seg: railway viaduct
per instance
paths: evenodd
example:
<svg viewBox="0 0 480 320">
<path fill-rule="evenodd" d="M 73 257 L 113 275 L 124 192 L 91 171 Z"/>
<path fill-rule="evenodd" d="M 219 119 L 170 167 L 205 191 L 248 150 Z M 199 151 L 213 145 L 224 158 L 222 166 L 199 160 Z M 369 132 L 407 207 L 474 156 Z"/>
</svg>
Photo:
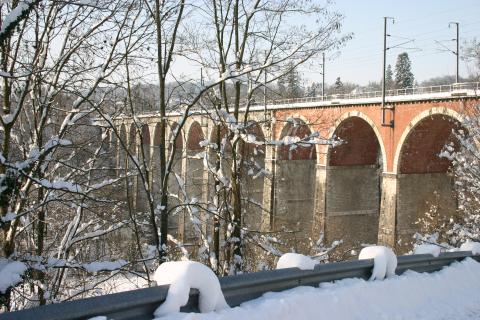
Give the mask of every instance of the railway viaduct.
<svg viewBox="0 0 480 320">
<path fill-rule="evenodd" d="M 259 141 L 279 141 L 288 136 L 304 137 L 314 132 L 325 138 L 339 137 L 344 143 L 334 147 L 326 145 L 303 145 L 296 148 L 276 143 L 256 146 L 250 157 L 269 174 L 268 178 L 260 175 L 246 180 L 245 187 L 254 203 L 262 204 L 263 210 L 259 206 L 246 208 L 245 224 L 252 228 L 267 231 L 292 230 L 289 246 L 303 252 L 323 233 L 327 242 L 343 239 L 345 248 L 357 248 L 364 244 L 381 243 L 394 247 L 400 253 L 410 249 L 413 234 L 418 230 L 418 220 L 432 210 L 444 218 L 455 214 L 457 206 L 453 190 L 453 182 L 449 170 L 451 163 L 448 159 L 439 157 L 442 148 L 452 140 L 452 130 L 461 128 L 464 120 L 480 103 L 479 82 L 458 85 L 400 90 L 388 92 L 385 108 L 382 108 L 380 93 L 370 93 L 278 101 L 267 105 L 252 107 L 250 119 L 257 122 L 251 128 Z M 180 139 L 176 142 L 179 158 L 174 168 L 183 174 L 189 194 L 209 202 L 210 178 L 204 167 L 202 158 L 196 155 L 205 150 L 200 142 L 213 137 L 213 123 L 205 117 L 193 116 L 187 120 Z M 155 149 L 158 145 L 156 135 L 158 118 L 153 115 L 140 116 L 143 127 L 143 141 L 139 142 L 135 135 L 135 129 L 128 117 L 119 122 L 120 131 L 133 147 L 140 142 L 149 150 L 153 173 L 152 185 L 155 191 Z M 187 241 L 188 229 L 185 217 L 179 217 L 173 226 L 181 240 Z"/>
</svg>

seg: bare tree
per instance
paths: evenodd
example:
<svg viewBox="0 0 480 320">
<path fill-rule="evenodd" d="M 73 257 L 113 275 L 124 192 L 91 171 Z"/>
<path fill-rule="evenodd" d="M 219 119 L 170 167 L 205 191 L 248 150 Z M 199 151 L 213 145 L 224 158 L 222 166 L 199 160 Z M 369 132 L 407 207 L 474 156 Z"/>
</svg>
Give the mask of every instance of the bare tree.
<svg viewBox="0 0 480 320">
<path fill-rule="evenodd" d="M 268 172 L 245 154 L 269 145 L 299 146 L 326 143 L 315 133 L 302 137 L 273 141 L 260 137 L 250 117 L 251 108 L 265 86 L 302 64 L 315 58 L 319 52 L 340 45 L 348 38 L 338 34 L 341 17 L 308 2 L 272 1 L 205 1 L 202 6 L 182 0 L 156 1 L 86 1 L 26 1 L 1 4 L 0 52 L 2 85 L 0 180 L 0 200 L 2 264 L 18 263 L 23 285 L 14 280 L 7 291 L 1 293 L 4 309 L 20 308 L 83 296 L 122 270 L 134 272 L 140 268 L 148 283 L 151 267 L 172 257 L 169 245 L 173 243 L 184 255 L 188 255 L 182 244 L 169 233 L 169 217 L 180 210 L 190 215 L 194 231 L 202 242 L 199 252 L 219 274 L 244 270 L 243 253 L 245 242 L 249 239 L 264 250 L 273 250 L 269 243 L 260 241 L 261 232 L 245 228 L 243 210 L 246 205 L 256 205 L 241 185 L 248 175 L 269 176 Z M 181 174 L 175 171 L 176 151 L 175 143 L 182 133 L 188 118 L 197 115 L 207 115 L 216 127 L 216 141 L 200 141 L 204 152 L 199 156 L 215 182 L 214 202 L 200 201 L 190 194 Z M 148 124 L 142 114 L 146 108 L 137 108 L 141 100 L 137 94 L 146 70 L 150 70 L 153 62 L 157 66 L 158 92 L 153 94 L 159 119 L 155 148 L 148 143 Z M 185 81 L 172 65 L 181 57 L 205 71 L 207 82 Z M 298 21 L 295 17 L 314 18 L 311 28 L 283 21 Z M 213 229 L 194 222 L 203 212 L 209 216 L 203 223 L 213 222 Z M 152 149 L 159 161 L 159 168 L 152 166 Z M 131 124 L 128 134 L 119 125 L 122 121 Z M 192 35 L 191 21 L 203 28 Z M 12 303 L 11 295 L 27 297 Z M 96 275 L 101 270 L 114 271 L 108 274 Z M 171 188 L 173 177 L 179 188 Z M 209 239 L 213 230 L 213 248 Z"/>
<path fill-rule="evenodd" d="M 340 45 L 350 37 L 337 35 L 340 27 L 341 16 L 315 4 L 305 1 L 294 2 L 288 1 L 205 1 L 197 8 L 198 16 L 191 18 L 194 30 L 189 37 L 191 43 L 195 45 L 185 52 L 185 56 L 201 65 L 213 81 L 220 81 L 213 92 L 213 102 L 204 106 L 209 111 L 216 126 L 214 133 L 226 132 L 216 137 L 212 144 L 217 153 L 215 164 L 208 167 L 214 177 L 216 188 L 216 205 L 214 224 L 214 257 L 219 260 L 220 219 L 228 223 L 226 239 L 228 246 L 225 255 L 225 271 L 234 273 L 243 269 L 243 250 L 245 231 L 242 227 L 242 208 L 245 198 L 241 187 L 245 170 L 246 158 L 242 155 L 247 145 L 266 145 L 279 142 L 264 141 L 250 131 L 252 123 L 249 117 L 254 96 L 267 84 L 275 81 L 300 65 L 317 57 L 321 52 Z M 294 143 L 315 143 L 318 133 Z M 291 23 L 299 18 L 314 22 L 310 28 L 300 23 Z M 224 171 L 225 150 L 229 151 L 229 169 Z M 228 84 L 231 77 L 233 82 L 230 90 Z"/>
<path fill-rule="evenodd" d="M 114 234 L 129 224 L 122 216 L 122 202 L 112 195 L 112 189 L 120 183 L 120 179 L 111 177 L 110 133 L 102 131 L 94 119 L 109 115 L 113 117 L 114 83 L 128 53 L 135 52 L 142 43 L 147 25 L 140 20 L 140 5 L 127 1 L 107 1 L 99 0 L 86 3 L 82 1 L 24 1 L 2 2 L 1 7 L 0 51 L 2 84 L 1 89 L 2 100 L 0 166 L 0 210 L 2 234 L 1 238 L 3 263 L 20 263 L 32 271 L 23 275 L 27 284 L 13 291 L 16 280 L 2 295 L 2 305 L 5 309 L 26 307 L 20 302 L 30 300 L 32 304 L 43 304 L 49 301 L 72 298 L 71 294 L 64 290 L 67 280 L 80 272 L 95 271 L 89 263 L 104 258 L 125 257 L 123 252 L 116 252 L 113 243 L 108 244 L 105 237 Z M 122 261 L 112 264 L 102 264 L 99 269 L 119 269 L 127 263 Z M 10 299 L 14 293 L 29 299 L 16 299 L 14 306 Z M 98 238 L 106 241 L 98 247 Z"/>
</svg>

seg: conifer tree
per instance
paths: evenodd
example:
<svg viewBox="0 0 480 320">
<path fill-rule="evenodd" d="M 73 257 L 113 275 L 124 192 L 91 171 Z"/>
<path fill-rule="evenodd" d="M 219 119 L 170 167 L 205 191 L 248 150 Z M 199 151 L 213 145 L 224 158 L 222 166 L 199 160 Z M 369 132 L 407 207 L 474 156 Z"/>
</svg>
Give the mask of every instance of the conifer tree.
<svg viewBox="0 0 480 320">
<path fill-rule="evenodd" d="M 407 53 L 405 52 L 398 55 L 396 64 L 395 69 L 395 85 L 397 89 L 402 89 L 412 87 L 414 84 L 414 76 L 411 70 L 411 63 Z"/>
<path fill-rule="evenodd" d="M 343 93 L 343 84 L 340 77 L 337 77 L 335 83 L 334 82 L 335 92 L 338 93 Z"/>
<path fill-rule="evenodd" d="M 300 98 L 303 94 L 303 89 L 301 83 L 301 77 L 299 73 L 293 65 L 289 64 L 287 73 L 282 77 L 278 81 L 278 90 L 284 98 Z"/>
</svg>

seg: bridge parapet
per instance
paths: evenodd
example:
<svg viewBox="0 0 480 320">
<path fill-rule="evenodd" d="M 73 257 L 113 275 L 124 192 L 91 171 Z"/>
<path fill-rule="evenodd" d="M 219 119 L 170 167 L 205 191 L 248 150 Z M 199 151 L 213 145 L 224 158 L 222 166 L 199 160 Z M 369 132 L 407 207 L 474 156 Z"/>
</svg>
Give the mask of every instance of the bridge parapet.
<svg viewBox="0 0 480 320">
<path fill-rule="evenodd" d="M 467 82 L 465 83 L 459 83 L 448 85 L 444 85 L 387 90 L 386 95 L 386 103 L 394 102 L 424 100 L 441 99 L 456 97 L 480 97 L 480 82 Z M 266 109 L 298 108 L 313 106 L 318 107 L 375 103 L 381 103 L 382 91 L 370 91 L 368 92 L 360 92 L 344 94 L 336 94 L 312 97 L 305 97 L 288 99 L 268 100 Z M 265 109 L 264 103 L 254 102 L 250 110 L 256 111 L 260 111 Z"/>
</svg>

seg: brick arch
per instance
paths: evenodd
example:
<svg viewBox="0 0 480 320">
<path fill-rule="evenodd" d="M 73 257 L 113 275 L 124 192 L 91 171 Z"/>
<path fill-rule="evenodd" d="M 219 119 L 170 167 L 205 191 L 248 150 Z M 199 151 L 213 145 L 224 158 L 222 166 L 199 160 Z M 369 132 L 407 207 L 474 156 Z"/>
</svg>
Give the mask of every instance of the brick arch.
<svg viewBox="0 0 480 320">
<path fill-rule="evenodd" d="M 186 146 L 187 150 L 192 151 L 199 151 L 203 149 L 204 148 L 200 146 L 200 142 L 204 140 L 204 134 L 201 125 L 196 121 L 192 123 L 188 129 Z"/>
<path fill-rule="evenodd" d="M 277 152 L 277 160 L 317 160 L 317 150 L 315 145 L 311 145 L 305 144 L 303 145 L 299 144 L 293 150 L 291 145 L 282 145 L 278 147 Z M 287 119 L 287 123 L 284 125 L 280 134 L 280 140 L 284 140 L 283 139 L 288 136 L 295 137 L 302 139 L 311 134 L 312 134 L 312 131 L 305 120 L 301 117 L 295 115 Z"/>
<path fill-rule="evenodd" d="M 222 124 L 220 128 L 220 144 L 224 143 L 223 142 L 223 139 L 227 138 L 229 134 L 229 131 L 226 126 Z M 218 126 L 214 126 L 210 134 L 210 143 L 216 143 L 217 127 Z M 231 153 L 231 149 L 232 147 L 230 141 L 227 141 L 227 142 L 225 146 L 225 152 L 230 153 Z"/>
<path fill-rule="evenodd" d="M 436 157 L 447 140 L 453 128 L 458 128 L 465 118 L 456 111 L 447 108 L 435 107 L 418 114 L 407 126 L 398 142 L 393 163 L 393 173 L 410 173 L 445 172 L 450 165 L 449 159 L 441 159 Z M 401 160 L 405 160 L 405 155 L 415 156 L 415 165 L 409 164 Z M 420 139 L 423 144 L 415 145 Z M 427 139 L 422 139 L 425 134 L 429 136 Z M 436 163 L 426 163 L 434 159 Z"/>
<path fill-rule="evenodd" d="M 254 136 L 256 141 L 261 142 L 265 142 L 265 136 L 262 129 L 258 123 L 259 122 L 253 121 L 249 121 L 245 129 L 246 133 Z M 247 143 L 245 143 L 244 151 L 243 149 L 242 151 L 243 155 L 247 156 L 254 155 L 258 154 L 259 151 L 262 155 L 265 155 L 266 148 L 265 144 Z"/>
<path fill-rule="evenodd" d="M 329 130 L 328 139 L 338 137 L 345 140 L 343 136 L 347 135 L 352 138 L 353 143 L 348 143 L 334 147 L 328 146 L 326 165 L 349 165 L 372 164 L 376 164 L 378 152 L 380 152 L 383 170 L 387 170 L 387 156 L 382 136 L 374 121 L 362 112 L 356 111 L 344 113 L 344 114 L 337 119 L 334 126 Z M 368 141 L 376 141 L 376 145 L 367 146 L 369 152 L 365 153 L 363 148 Z M 361 155 L 360 157 L 348 157 L 351 158 L 339 162 L 341 157 L 349 156 L 350 153 L 352 156 Z M 355 132 L 352 131 L 355 126 Z"/>
</svg>

